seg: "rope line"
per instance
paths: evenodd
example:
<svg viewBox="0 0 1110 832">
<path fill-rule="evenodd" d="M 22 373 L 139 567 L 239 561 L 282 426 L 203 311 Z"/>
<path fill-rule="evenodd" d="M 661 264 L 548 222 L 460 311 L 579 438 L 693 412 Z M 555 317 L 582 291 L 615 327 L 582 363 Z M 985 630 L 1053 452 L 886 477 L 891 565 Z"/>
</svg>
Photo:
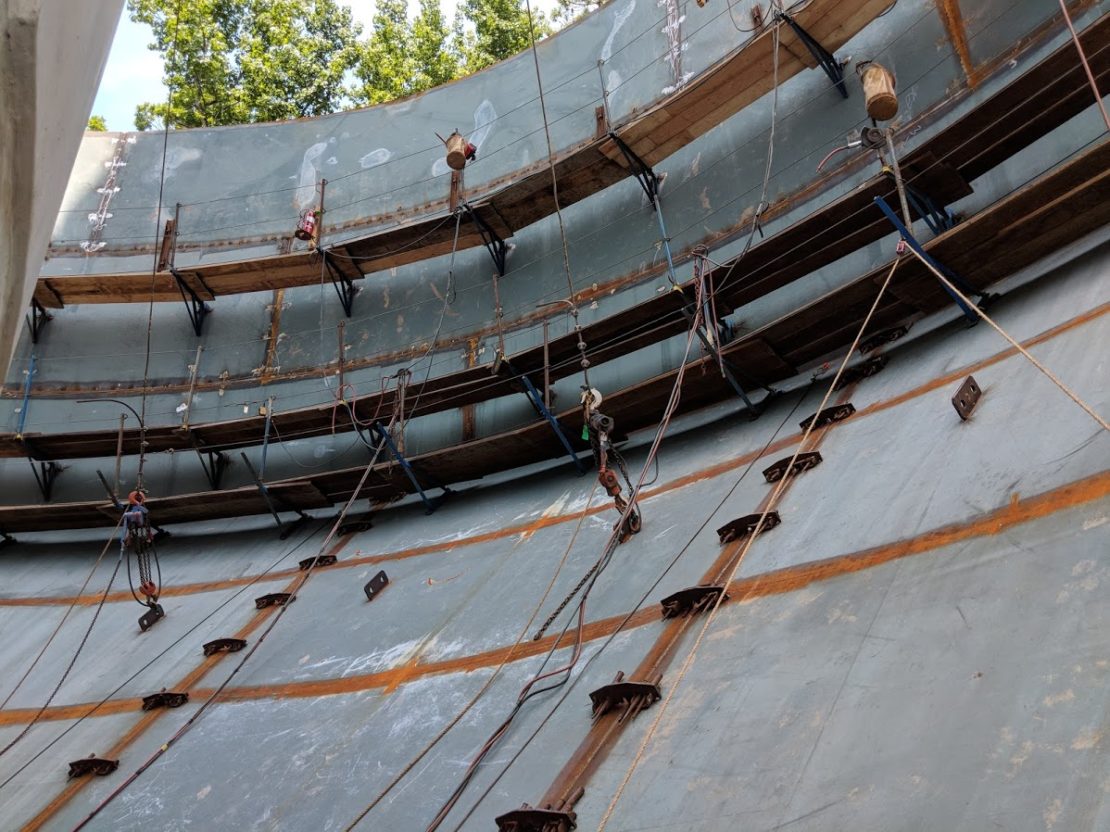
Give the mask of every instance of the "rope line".
<svg viewBox="0 0 1110 832">
<path fill-rule="evenodd" d="M 73 832 L 77 832 L 83 828 L 170 749 L 178 741 L 186 734 L 224 691 L 250 658 L 254 655 L 291 605 L 282 605 L 231 672 L 183 725 L 143 763 L 91 810 L 87 816 L 75 826 Z M 380 445 L 364 470 L 360 481 L 339 513 L 320 546 L 308 569 L 304 572 L 291 591 L 294 596 L 309 579 L 317 567 L 319 555 L 323 554 L 337 533 L 351 507 L 359 496 L 376 462 L 381 450 Z"/>
<path fill-rule="evenodd" d="M 1110 119 L 1096 80 L 1090 66 L 1084 49 L 1075 28 L 1066 4 L 1064 0 L 1058 0 L 1062 15 L 1077 51 L 1099 110 L 1108 130 L 1110 130 Z"/>
<path fill-rule="evenodd" d="M 93 616 L 73 655 L 51 693 L 31 721 L 27 723 L 19 734 L 0 750 L 0 758 L 26 736 L 49 707 L 75 665 L 85 646 L 99 617 L 121 565 L 123 555 L 122 548 L 116 565 L 94 611 Z M 108 549 L 115 541 L 115 534 L 123 520 L 122 513 L 115 528 L 105 544 L 97 560 L 98 566 Z M 17 685 L 17 689 L 41 656 L 41 652 Z M 60 628 L 60 623 L 44 647 L 43 653 Z M 66 617 L 70 613 L 67 609 Z M 93 577 L 91 572 L 89 578 Z"/>
<path fill-rule="evenodd" d="M 527 633 L 545 603 L 573 548 L 588 513 L 598 486 L 596 481 L 589 494 L 585 508 L 579 520 L 548 584 L 515 642 L 489 678 L 464 706 L 390 781 L 385 787 L 346 828 L 345 832 L 351 832 L 412 770 L 469 712 L 487 692 L 504 668 L 509 663 L 524 640 Z"/>
<path fill-rule="evenodd" d="M 586 661 L 577 677 L 573 680 L 533 732 L 526 739 L 478 798 L 453 831 L 458 832 L 481 804 L 504 775 L 509 770 L 579 683 L 586 675 L 586 671 L 616 638 L 696 540 L 748 475 L 758 460 L 762 458 L 794 414 L 804 399 L 804 395 L 798 398 L 761 449 L 746 466 L 716 506 L 643 594 L 633 608 L 622 619 L 614 630 Z"/>
<path fill-rule="evenodd" d="M 1031 363 L 1077 405 L 1096 421 L 1103 430 L 1110 430 L 1110 424 L 1103 418 L 1088 404 L 1066 385 L 1062 380 L 1030 354 L 1028 350 L 1012 337 L 985 312 L 957 288 L 952 282 L 911 246 L 909 249 L 920 262 L 951 292 L 978 314 L 981 319 L 985 321 L 1017 351 Z"/>
<path fill-rule="evenodd" d="M 670 687 L 657 712 L 655 717 L 605 812 L 598 828 L 598 832 L 603 831 L 660 724 L 675 694 L 688 672 L 708 630 L 712 624 L 724 600 L 725 594 L 720 592 L 709 611 L 705 621 L 674 682 Z M 887 274 L 863 322 L 817 409 L 818 413 L 826 407 L 891 281 L 900 262 L 896 259 Z M 773 510 L 790 480 L 784 476 L 777 484 L 760 516 L 754 529 L 748 536 L 745 544 L 723 583 L 726 587 L 732 583 L 748 552 L 762 530 L 768 514 Z M 815 428 L 816 419 L 809 421 L 786 470 L 791 470 Z"/>
</svg>

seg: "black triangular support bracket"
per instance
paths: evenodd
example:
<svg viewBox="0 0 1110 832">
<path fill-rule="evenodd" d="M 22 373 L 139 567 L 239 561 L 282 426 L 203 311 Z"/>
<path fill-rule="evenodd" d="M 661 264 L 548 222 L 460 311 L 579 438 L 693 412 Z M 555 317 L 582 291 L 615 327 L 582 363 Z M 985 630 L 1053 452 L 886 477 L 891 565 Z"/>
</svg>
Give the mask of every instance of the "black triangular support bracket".
<svg viewBox="0 0 1110 832">
<path fill-rule="evenodd" d="M 506 242 L 496 232 L 480 215 L 472 206 L 465 202 L 461 205 L 477 229 L 485 247 L 490 255 L 498 272 L 499 276 L 504 277 L 506 272 L 506 264 L 508 249 Z"/>
<path fill-rule="evenodd" d="M 36 461 L 29 458 L 29 462 L 43 498 L 43 502 L 50 502 L 52 495 L 53 486 L 57 478 L 64 469 L 54 461 Z"/>
<path fill-rule="evenodd" d="M 195 449 L 206 477 L 213 490 L 220 490 L 223 475 L 230 463 L 228 456 L 220 451 L 213 451 L 197 448 Z"/>
<path fill-rule="evenodd" d="M 809 51 L 818 64 L 825 72 L 843 98 L 847 99 L 849 95 L 843 73 L 843 65 L 788 14 L 780 12 L 775 15 L 777 21 L 786 23 L 791 28 L 795 35 Z"/>
<path fill-rule="evenodd" d="M 18 543 L 17 539 L 0 529 L 0 549 L 2 549 L 12 545 L 16 545 Z"/>
<path fill-rule="evenodd" d="M 37 345 L 43 329 L 48 322 L 53 320 L 53 316 L 49 314 L 36 298 L 32 298 L 30 312 L 27 318 L 28 325 L 30 330 L 32 343 Z"/>
<path fill-rule="evenodd" d="M 181 276 L 178 270 L 171 268 L 171 273 L 174 278 L 186 307 L 192 326 L 197 337 L 202 335 L 204 321 L 209 313 L 213 311 L 211 307 L 197 295 L 193 289 Z"/>
<path fill-rule="evenodd" d="M 632 174 L 640 184 L 653 208 L 658 209 L 657 200 L 659 192 L 660 178 L 648 164 L 631 149 L 616 133 L 611 131 L 607 134 L 624 156 Z"/>
<path fill-rule="evenodd" d="M 354 299 L 357 294 L 357 290 L 351 278 L 341 270 L 333 261 L 327 250 L 321 248 L 320 253 L 323 259 L 326 269 L 340 301 L 346 317 L 351 318 Z"/>
</svg>

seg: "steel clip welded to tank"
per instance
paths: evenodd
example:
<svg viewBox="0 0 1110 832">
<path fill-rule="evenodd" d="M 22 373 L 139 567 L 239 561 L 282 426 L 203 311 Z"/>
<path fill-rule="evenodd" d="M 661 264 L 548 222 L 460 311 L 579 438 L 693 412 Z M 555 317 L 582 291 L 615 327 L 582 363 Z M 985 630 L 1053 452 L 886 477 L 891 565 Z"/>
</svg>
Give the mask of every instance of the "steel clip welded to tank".
<svg viewBox="0 0 1110 832">
<path fill-rule="evenodd" d="M 68 777 L 72 779 L 91 774 L 99 776 L 105 776 L 115 771 L 119 765 L 119 760 L 111 760 L 99 758 L 92 754 L 85 758 L 69 762 Z"/>
<path fill-rule="evenodd" d="M 777 511 L 769 511 L 760 526 L 760 519 L 763 514 L 755 514 L 747 515 L 732 521 L 719 528 L 717 532 L 721 545 L 726 544 L 739 538 L 753 534 L 759 528 L 761 534 L 781 524 L 781 518 Z"/>
<path fill-rule="evenodd" d="M 306 571 L 313 568 L 330 566 L 337 563 L 337 556 L 333 554 L 326 554 L 312 557 L 299 561 L 299 570 Z"/>
<path fill-rule="evenodd" d="M 698 585 L 680 590 L 661 600 L 662 615 L 664 619 L 698 615 L 715 604 L 722 594 L 727 601 L 729 596 L 725 592 L 725 587 L 717 585 Z"/>
<path fill-rule="evenodd" d="M 494 818 L 499 832 L 571 832 L 577 828 L 575 813 L 546 808 L 537 808 L 525 803 L 519 808 Z"/>
<path fill-rule="evenodd" d="M 660 700 L 661 694 L 659 686 L 662 677 L 660 673 L 645 681 L 625 681 L 623 672 L 617 672 L 614 682 L 589 693 L 592 705 L 592 718 L 596 720 L 611 712 L 621 711 L 616 724 L 621 725 L 633 718 L 640 712 Z"/>
<path fill-rule="evenodd" d="M 844 371 L 834 387 L 834 391 L 839 391 L 846 387 L 878 374 L 889 363 L 889 355 L 879 354 L 848 368 Z"/>
<path fill-rule="evenodd" d="M 241 650 L 245 647 L 247 642 L 243 639 L 235 638 L 218 638 L 203 645 L 203 651 L 205 656 L 210 656 L 217 653 L 224 652 L 237 652 Z"/>
<path fill-rule="evenodd" d="M 845 403 L 823 409 L 803 420 L 799 423 L 801 430 L 814 429 L 847 419 L 856 412 L 853 404 Z"/>
<path fill-rule="evenodd" d="M 383 569 L 373 577 L 364 587 L 364 591 L 367 597 L 368 601 L 374 600 L 381 591 L 389 584 L 389 580 Z"/>
<path fill-rule="evenodd" d="M 142 702 L 142 710 L 147 711 L 162 708 L 176 708 L 182 706 L 189 700 L 189 696 L 188 692 L 171 692 L 163 690 L 157 693 L 151 694 L 143 697 Z"/>
<path fill-rule="evenodd" d="M 952 398 L 952 404 L 963 422 L 968 420 L 983 394 L 973 376 L 968 376 Z"/>
<path fill-rule="evenodd" d="M 255 599 L 256 609 L 260 610 L 272 606 L 284 606 L 293 601 L 296 596 L 290 593 L 271 593 L 259 597 Z"/>
<path fill-rule="evenodd" d="M 895 342 L 907 334 L 909 327 L 906 325 L 900 325 L 880 332 L 860 342 L 858 346 L 858 351 L 862 354 L 872 351 L 888 343 Z"/>
<path fill-rule="evenodd" d="M 147 630 L 160 620 L 165 617 L 165 612 L 161 605 L 156 603 L 150 603 L 148 611 L 139 618 L 138 623 L 141 631 L 145 632 Z"/>
<path fill-rule="evenodd" d="M 777 461 L 762 472 L 765 479 L 768 483 L 775 483 L 787 476 L 795 476 L 819 465 L 822 461 L 821 455 L 818 451 L 800 453 L 795 457 L 786 457 Z"/>
</svg>

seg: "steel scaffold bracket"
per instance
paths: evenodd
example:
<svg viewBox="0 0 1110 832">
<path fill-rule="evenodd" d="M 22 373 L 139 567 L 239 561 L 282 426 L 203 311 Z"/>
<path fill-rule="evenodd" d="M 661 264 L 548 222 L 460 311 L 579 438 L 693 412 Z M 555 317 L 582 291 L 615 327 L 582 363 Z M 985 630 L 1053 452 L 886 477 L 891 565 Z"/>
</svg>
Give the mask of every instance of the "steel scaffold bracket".
<svg viewBox="0 0 1110 832">
<path fill-rule="evenodd" d="M 820 67 L 828 76 L 842 97 L 846 100 L 849 96 L 843 73 L 843 65 L 822 45 L 789 15 L 783 12 L 778 12 L 775 16 L 776 21 L 785 22 L 811 54 Z"/>
<path fill-rule="evenodd" d="M 179 271 L 171 266 L 170 271 L 178 287 L 197 338 L 201 336 L 205 319 L 214 310 L 208 304 L 199 297 L 193 289 L 182 277 Z"/>
<path fill-rule="evenodd" d="M 357 290 L 351 278 L 334 264 L 331 257 L 326 249 L 320 249 L 320 253 L 333 286 L 340 301 L 346 317 L 351 318 L 354 299 L 357 294 Z"/>
<path fill-rule="evenodd" d="M 610 131 L 607 135 L 616 145 L 624 157 L 633 176 L 637 179 L 653 208 L 657 209 L 660 182 L 660 178 L 646 162 L 614 132 Z"/>
<path fill-rule="evenodd" d="M 906 244 L 922 258 L 950 280 L 963 294 L 978 296 L 980 304 L 984 303 L 990 296 L 971 287 L 965 280 L 928 254 L 887 202 L 881 197 L 875 197 L 874 202 L 897 230 Z M 959 307 L 972 326 L 980 321 L 979 315 L 946 286 L 942 282 L 942 287 Z"/>
<path fill-rule="evenodd" d="M 31 334 L 32 344 L 38 345 L 42 331 L 47 323 L 53 320 L 53 316 L 49 314 L 36 298 L 32 298 L 30 311 L 27 317 L 27 321 Z"/>
<path fill-rule="evenodd" d="M 401 452 L 394 442 L 387 429 L 378 422 L 374 422 L 373 429 L 379 436 L 379 442 L 383 443 L 393 457 L 400 465 L 425 506 L 427 514 L 432 514 L 452 492 L 445 486 L 435 485 L 444 491 L 440 496 L 433 498 L 428 496 L 418 479 L 413 465 Z"/>
<path fill-rule="evenodd" d="M 477 212 L 469 203 L 463 202 L 462 206 L 477 229 L 484 245 L 491 257 L 500 277 L 504 277 L 506 272 L 506 262 L 508 250 L 507 244 L 500 236 Z"/>
<path fill-rule="evenodd" d="M 521 381 L 522 391 L 527 397 L 539 416 L 545 419 L 551 427 L 566 452 L 570 457 L 580 475 L 588 470 L 581 460 L 571 444 L 568 433 L 559 421 L 544 403 L 543 396 L 535 386 L 526 373 L 518 373 L 506 357 L 501 359 L 501 366 L 508 370 L 511 377 Z"/>
</svg>

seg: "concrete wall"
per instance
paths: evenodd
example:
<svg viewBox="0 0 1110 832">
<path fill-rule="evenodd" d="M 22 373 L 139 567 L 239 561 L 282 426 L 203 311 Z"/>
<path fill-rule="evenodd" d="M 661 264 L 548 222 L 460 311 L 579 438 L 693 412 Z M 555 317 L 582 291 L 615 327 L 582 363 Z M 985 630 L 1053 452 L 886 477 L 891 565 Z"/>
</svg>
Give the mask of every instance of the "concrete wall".
<svg viewBox="0 0 1110 832">
<path fill-rule="evenodd" d="M 69 176 L 70 167 L 80 144 L 124 0 L 1 0 L 0 5 L 0 113 L 4 113 L 0 130 L 0 368 L 7 370 L 42 263 Z"/>
</svg>

